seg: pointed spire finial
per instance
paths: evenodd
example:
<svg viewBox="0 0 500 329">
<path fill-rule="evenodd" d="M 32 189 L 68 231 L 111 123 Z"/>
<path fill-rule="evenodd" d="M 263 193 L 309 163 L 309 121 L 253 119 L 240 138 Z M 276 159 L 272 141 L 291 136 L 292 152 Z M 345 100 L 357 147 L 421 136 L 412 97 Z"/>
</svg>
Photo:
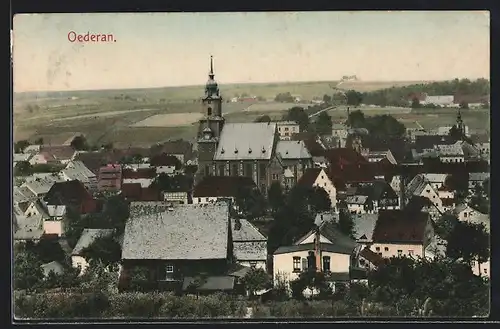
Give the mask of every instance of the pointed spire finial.
<svg viewBox="0 0 500 329">
<path fill-rule="evenodd" d="M 214 56 L 210 55 L 210 76 L 213 76 L 214 75 L 213 70 L 213 57 Z"/>
</svg>

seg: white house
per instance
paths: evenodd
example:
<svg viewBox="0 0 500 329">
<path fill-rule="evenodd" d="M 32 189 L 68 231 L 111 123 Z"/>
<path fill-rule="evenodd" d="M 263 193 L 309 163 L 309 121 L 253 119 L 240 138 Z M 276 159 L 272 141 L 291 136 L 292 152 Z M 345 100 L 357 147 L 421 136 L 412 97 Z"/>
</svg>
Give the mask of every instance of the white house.
<svg viewBox="0 0 500 329">
<path fill-rule="evenodd" d="M 231 222 L 233 246 L 233 251 L 236 262 L 243 266 L 267 270 L 267 238 L 253 225 L 247 219 L 232 219 Z"/>
<path fill-rule="evenodd" d="M 14 154 L 13 155 L 13 166 L 15 167 L 18 162 L 29 161 L 32 156 L 32 154 L 28 153 L 16 153 Z"/>
<path fill-rule="evenodd" d="M 448 174 L 436 173 L 422 173 L 423 176 L 431 185 L 436 190 L 440 188 L 444 185 L 446 180 L 448 176 Z"/>
<path fill-rule="evenodd" d="M 430 200 L 435 206 L 438 211 L 443 212 L 445 211 L 442 205 L 442 200 L 441 200 L 437 191 L 425 177 L 423 174 L 417 174 L 408 184 L 405 191 L 405 197 L 410 200 L 414 196 L 424 197 Z"/>
<path fill-rule="evenodd" d="M 347 196 L 345 200 L 348 210 L 351 214 L 362 214 L 372 212 L 374 208 L 373 209 L 373 204 L 371 200 L 369 200 L 369 197 L 365 195 L 355 195 L 351 196 Z"/>
<path fill-rule="evenodd" d="M 392 153 L 389 149 L 384 151 L 368 151 L 368 153 L 366 157 L 369 162 L 377 162 L 381 161 L 385 159 L 386 160 L 390 163 L 393 164 L 397 164 L 397 162 Z"/>
<path fill-rule="evenodd" d="M 332 136 L 337 137 L 341 139 L 345 139 L 347 138 L 349 129 L 345 124 L 341 123 L 333 123 L 332 126 Z"/>
<path fill-rule="evenodd" d="M 428 96 L 428 94 L 422 102 L 421 100 L 421 104 L 425 105 L 428 104 L 432 104 L 443 107 L 447 107 L 453 105 L 454 101 L 454 96 L 452 95 L 446 95 Z"/>
<path fill-rule="evenodd" d="M 304 171 L 304 173 L 297 183 L 299 185 L 306 187 L 318 187 L 323 189 L 328 195 L 330 199 L 332 208 L 336 209 L 337 201 L 337 190 L 333 182 L 329 177 L 324 168 L 309 168 Z"/>
<path fill-rule="evenodd" d="M 188 204 L 188 192 L 184 191 L 174 191 L 170 192 L 166 191 L 168 192 L 163 192 L 163 198 L 167 203 L 178 204 Z"/>
<path fill-rule="evenodd" d="M 449 145 L 435 145 L 435 150 L 437 151 L 440 161 L 446 163 L 457 163 L 464 162 L 465 160 L 465 156 L 461 144 L 457 143 Z"/>
<path fill-rule="evenodd" d="M 468 183 L 468 187 L 470 191 L 474 191 L 476 185 L 482 186 L 485 180 L 489 179 L 491 173 L 487 172 L 470 172 L 469 175 Z"/>
<path fill-rule="evenodd" d="M 280 121 L 276 122 L 277 129 L 281 140 L 290 140 L 291 138 L 294 134 L 298 134 L 300 131 L 300 127 L 298 123 L 294 121 Z"/>
<path fill-rule="evenodd" d="M 482 223 L 489 229 L 490 222 L 489 217 L 487 214 L 483 214 L 477 210 L 465 204 L 460 204 L 456 206 L 457 207 L 453 210 L 453 214 L 461 221 L 467 221 L 477 223 Z"/>
<path fill-rule="evenodd" d="M 78 180 L 83 183 L 84 186 L 90 191 L 97 191 L 97 181 L 98 183 L 97 175 L 89 169 L 80 161 L 71 161 L 67 164 L 66 168 L 60 171 L 60 175 L 63 180 L 67 181 Z"/>
<path fill-rule="evenodd" d="M 370 247 L 371 250 L 384 258 L 401 257 L 405 256 L 414 257 L 425 257 L 425 250 L 431 241 L 434 235 L 433 225 L 428 213 L 403 210 L 380 210 L 373 234 L 373 243 Z"/>
<path fill-rule="evenodd" d="M 80 267 L 81 269 L 80 274 L 83 274 L 89 266 L 88 260 L 83 256 L 83 251 L 87 248 L 91 246 L 98 238 L 110 236 L 113 234 L 114 230 L 112 229 L 84 229 L 78 241 L 71 254 L 72 266 L 76 268 Z"/>
<path fill-rule="evenodd" d="M 309 270 L 321 271 L 328 274 L 349 276 L 353 257 L 356 253 L 357 244 L 353 240 L 341 233 L 338 229 L 336 224 L 330 221 L 325 221 L 316 228 L 309 232 L 290 246 L 283 246 L 278 248 L 273 255 L 273 278 L 283 278 L 287 282 L 297 279 L 301 272 Z"/>
</svg>

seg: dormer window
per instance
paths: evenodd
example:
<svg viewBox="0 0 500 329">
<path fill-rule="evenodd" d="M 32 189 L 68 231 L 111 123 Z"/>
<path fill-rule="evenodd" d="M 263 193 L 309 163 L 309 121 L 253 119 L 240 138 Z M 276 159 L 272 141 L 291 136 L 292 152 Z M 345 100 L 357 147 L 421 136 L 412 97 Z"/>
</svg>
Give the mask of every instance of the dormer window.
<svg viewBox="0 0 500 329">
<path fill-rule="evenodd" d="M 264 147 L 262 147 L 262 151 L 261 149 L 262 153 L 263 153 L 267 152 L 266 151 Z"/>
<path fill-rule="evenodd" d="M 209 116 L 212 115 L 212 108 L 210 107 L 207 108 L 207 113 Z"/>
<path fill-rule="evenodd" d="M 252 149 L 250 147 L 248 150 L 248 153 L 252 153 Z"/>
<path fill-rule="evenodd" d="M 221 149 L 221 154 L 224 154 L 225 152 L 224 148 Z"/>
<path fill-rule="evenodd" d="M 235 147 L 234 153 L 237 154 L 238 153 L 238 149 L 236 148 Z"/>
</svg>

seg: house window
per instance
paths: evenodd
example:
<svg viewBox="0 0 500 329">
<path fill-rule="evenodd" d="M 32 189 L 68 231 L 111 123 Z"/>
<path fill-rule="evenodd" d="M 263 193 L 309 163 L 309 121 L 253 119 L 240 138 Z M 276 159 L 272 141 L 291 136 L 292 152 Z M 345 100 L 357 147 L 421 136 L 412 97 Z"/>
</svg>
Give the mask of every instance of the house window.
<svg viewBox="0 0 500 329">
<path fill-rule="evenodd" d="M 251 268 L 256 268 L 257 262 L 253 261 L 249 262 Z"/>
<path fill-rule="evenodd" d="M 278 174 L 272 174 L 272 179 L 274 180 L 278 180 Z"/>
<path fill-rule="evenodd" d="M 382 253 L 380 252 L 377 254 L 380 256 L 382 256 Z"/>
<path fill-rule="evenodd" d="M 290 129 L 287 127 L 285 127 L 285 131 L 288 131 Z"/>
<path fill-rule="evenodd" d="M 414 254 L 414 251 L 412 250 L 408 250 L 408 254 L 411 256 L 415 255 Z"/>
<path fill-rule="evenodd" d="M 208 197 L 204 199 L 206 200 L 204 201 L 209 202 L 209 198 Z"/>
<path fill-rule="evenodd" d="M 379 252 L 380 251 L 380 247 L 376 247 L 376 251 Z"/>
<path fill-rule="evenodd" d="M 293 271 L 296 272 L 300 272 L 301 268 L 301 258 L 296 256 L 294 257 L 293 258 Z"/>
<path fill-rule="evenodd" d="M 466 218 L 468 214 L 466 213 L 464 213 L 464 217 Z"/>
<path fill-rule="evenodd" d="M 475 265 L 475 261 L 471 261 L 471 266 L 474 267 Z"/>
<path fill-rule="evenodd" d="M 426 193 L 430 193 L 430 189 L 428 189 L 427 188 Z"/>
<path fill-rule="evenodd" d="M 389 251 L 389 249 L 390 248 L 386 247 L 385 246 L 384 251 L 388 252 L 386 251 Z"/>
<path fill-rule="evenodd" d="M 239 176 L 238 171 L 238 165 L 237 163 L 233 163 L 231 167 L 231 171 L 230 175 L 233 176 Z"/>
<path fill-rule="evenodd" d="M 199 199 L 198 197 L 198 203 L 201 203 L 202 202 L 200 197 Z"/>
<path fill-rule="evenodd" d="M 171 265 L 167 265 L 166 268 L 166 273 L 168 274 L 172 274 L 174 271 L 174 267 Z"/>
<path fill-rule="evenodd" d="M 206 102 L 209 104 L 211 104 L 211 100 L 210 99 Z"/>
<path fill-rule="evenodd" d="M 401 257 L 402 255 L 402 250 L 398 250 L 397 253 L 398 253 L 398 257 Z"/>
<path fill-rule="evenodd" d="M 365 264 L 365 260 L 364 259 L 360 259 L 360 261 L 359 259 L 360 265 L 364 266 Z"/>
<path fill-rule="evenodd" d="M 328 256 L 324 256 L 323 259 L 323 271 L 326 272 L 330 272 L 330 257 Z"/>
<path fill-rule="evenodd" d="M 488 272 L 486 268 L 483 269 L 484 274 L 487 274 Z"/>
</svg>

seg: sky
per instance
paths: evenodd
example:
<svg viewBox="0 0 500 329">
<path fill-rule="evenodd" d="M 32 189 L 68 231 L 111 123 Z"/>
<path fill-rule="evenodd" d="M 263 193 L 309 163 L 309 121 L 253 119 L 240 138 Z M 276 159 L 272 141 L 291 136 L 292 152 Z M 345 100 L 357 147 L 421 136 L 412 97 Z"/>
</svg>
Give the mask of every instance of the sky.
<svg viewBox="0 0 500 329">
<path fill-rule="evenodd" d="M 71 14 L 23 14 L 14 16 L 12 36 L 13 80 L 15 92 L 139 88 L 193 85 L 203 85 L 207 78 L 210 54 L 214 57 L 215 78 L 221 84 L 238 83 L 313 81 L 339 80 L 343 75 L 355 75 L 363 81 L 396 81 L 441 80 L 457 78 L 490 78 L 490 58 L 489 11 L 464 12 L 315 12 L 205 13 L 105 13 Z M 91 42 L 87 43 L 69 42 L 68 35 L 72 30 L 76 33 L 113 34 L 114 42 Z"/>
</svg>

